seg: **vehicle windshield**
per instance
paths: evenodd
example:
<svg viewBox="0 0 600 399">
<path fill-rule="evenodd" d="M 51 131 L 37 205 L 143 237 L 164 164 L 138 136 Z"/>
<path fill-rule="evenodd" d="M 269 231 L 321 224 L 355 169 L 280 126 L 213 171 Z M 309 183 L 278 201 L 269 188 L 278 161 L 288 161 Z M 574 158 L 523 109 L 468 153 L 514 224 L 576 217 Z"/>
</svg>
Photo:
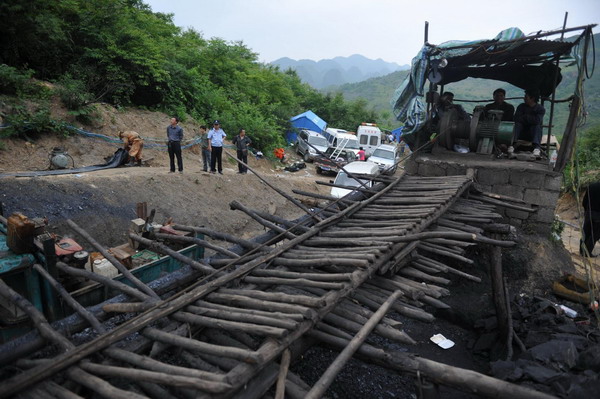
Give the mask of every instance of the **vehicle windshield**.
<svg viewBox="0 0 600 399">
<path fill-rule="evenodd" d="M 348 141 L 344 148 L 353 149 L 359 149 L 359 145 L 358 140 L 354 139 Z"/>
<path fill-rule="evenodd" d="M 309 143 L 315 146 L 327 147 L 328 145 L 328 143 L 325 137 L 315 136 L 309 136 L 308 140 L 308 144 Z"/>
<path fill-rule="evenodd" d="M 373 152 L 372 156 L 387 159 L 393 160 L 394 158 L 394 152 L 392 151 L 381 149 L 377 149 Z"/>
<path fill-rule="evenodd" d="M 356 179 L 350 177 L 344 172 L 340 172 L 336 178 L 334 183 L 338 185 L 342 185 L 354 187 L 358 187 L 360 186 L 359 181 L 358 183 Z M 359 179 L 362 183 L 366 184 L 368 188 L 369 186 L 369 180 L 361 179 Z"/>
</svg>

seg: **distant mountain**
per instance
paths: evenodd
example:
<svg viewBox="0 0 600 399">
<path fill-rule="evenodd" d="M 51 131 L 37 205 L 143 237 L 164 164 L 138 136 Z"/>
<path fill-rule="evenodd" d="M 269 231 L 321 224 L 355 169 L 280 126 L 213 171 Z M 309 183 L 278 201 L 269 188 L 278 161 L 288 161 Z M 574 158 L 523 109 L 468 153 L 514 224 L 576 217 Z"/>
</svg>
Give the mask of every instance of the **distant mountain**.
<svg viewBox="0 0 600 399">
<path fill-rule="evenodd" d="M 303 81 L 317 89 L 321 89 L 333 86 L 339 86 L 348 83 L 354 83 L 363 81 L 370 78 L 387 75 L 396 71 L 410 69 L 409 65 L 400 65 L 380 59 L 374 60 L 365 57 L 361 55 L 356 54 L 348 57 L 336 57 L 332 59 L 325 59 L 318 61 L 304 59 L 298 61 L 285 57 L 274 61 L 270 64 L 279 66 L 281 70 L 293 69 Z"/>
</svg>

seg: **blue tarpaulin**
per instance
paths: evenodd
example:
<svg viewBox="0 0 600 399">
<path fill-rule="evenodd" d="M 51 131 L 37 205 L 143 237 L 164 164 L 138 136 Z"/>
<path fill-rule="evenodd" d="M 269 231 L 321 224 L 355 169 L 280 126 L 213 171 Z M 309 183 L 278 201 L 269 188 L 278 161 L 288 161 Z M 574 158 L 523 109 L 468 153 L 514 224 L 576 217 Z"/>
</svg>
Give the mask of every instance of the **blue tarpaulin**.
<svg viewBox="0 0 600 399">
<path fill-rule="evenodd" d="M 400 142 L 400 138 L 402 134 L 402 132 L 403 126 L 400 127 L 393 130 L 392 129 L 392 133 L 394 137 L 396 142 Z"/>
<path fill-rule="evenodd" d="M 310 110 L 298 115 L 291 118 L 290 121 L 293 127 L 297 129 L 306 129 L 314 131 L 320 133 L 326 129 L 327 123 L 314 113 Z"/>
</svg>

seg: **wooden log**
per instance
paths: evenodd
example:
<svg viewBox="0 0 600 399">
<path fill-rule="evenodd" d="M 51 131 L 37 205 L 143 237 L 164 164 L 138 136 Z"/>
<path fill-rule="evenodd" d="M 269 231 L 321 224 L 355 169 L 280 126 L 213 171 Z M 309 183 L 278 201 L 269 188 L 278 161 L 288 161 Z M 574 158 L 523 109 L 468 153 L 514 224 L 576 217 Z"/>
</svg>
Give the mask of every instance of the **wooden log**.
<svg viewBox="0 0 600 399">
<path fill-rule="evenodd" d="M 320 281 L 347 281 L 351 279 L 352 274 L 350 273 L 331 274 L 327 273 L 300 273 L 287 271 L 283 270 L 267 269 L 257 269 L 251 272 L 251 276 L 262 277 L 270 277 L 293 278 L 304 278 L 309 280 Z"/>
<path fill-rule="evenodd" d="M 222 294 L 215 292 L 208 295 L 207 299 L 218 303 L 222 303 L 230 305 L 239 305 L 248 308 L 261 310 L 274 311 L 292 314 L 300 314 L 308 318 L 312 317 L 312 312 L 310 308 L 298 305 L 284 304 L 268 301 L 254 299 L 239 295 Z M 243 291 L 239 293 L 243 295 Z"/>
<path fill-rule="evenodd" d="M 291 354 L 289 349 L 285 349 L 282 354 L 280 365 L 280 371 L 277 380 L 276 388 L 275 399 L 284 399 L 285 391 L 285 382 L 287 378 L 288 369 L 290 364 Z"/>
<path fill-rule="evenodd" d="M 396 291 L 388 298 L 382 306 L 360 330 L 344 349 L 341 353 L 325 372 L 309 392 L 306 397 L 308 399 L 316 399 L 321 398 L 334 379 L 344 366 L 363 343 L 371 332 L 385 315 L 392 305 L 402 294 L 400 291 Z"/>
<path fill-rule="evenodd" d="M 293 189 L 292 192 L 296 194 L 310 197 L 320 199 L 331 201 L 339 201 L 338 206 L 341 202 L 341 204 L 352 204 L 358 201 L 352 200 L 345 198 L 338 198 L 330 195 L 326 195 L 317 193 L 309 192 L 301 190 Z"/>
<path fill-rule="evenodd" d="M 142 312 L 147 310 L 151 308 L 156 305 L 154 303 L 144 302 L 138 302 L 134 303 L 110 303 L 102 305 L 102 310 L 107 313 L 133 313 Z"/>
<path fill-rule="evenodd" d="M 382 240 L 378 240 L 346 239 L 312 237 L 310 240 L 305 241 L 304 245 L 319 247 L 329 247 L 344 246 L 342 247 L 351 246 L 366 247 L 377 246 L 381 246 L 390 245 L 390 243 L 386 241 Z"/>
<path fill-rule="evenodd" d="M 162 331 L 174 335 L 184 337 L 191 337 L 198 328 L 187 323 L 181 323 L 178 321 L 170 320 L 168 324 L 162 327 Z M 152 358 L 156 357 L 168 349 L 172 346 L 169 342 L 155 341 L 151 342 L 151 348 L 150 352 L 148 356 Z"/>
<path fill-rule="evenodd" d="M 145 399 L 146 397 L 130 391 L 125 391 L 115 387 L 102 379 L 90 374 L 78 367 L 72 367 L 67 370 L 67 376 L 74 381 L 103 397 L 119 399 Z"/>
<path fill-rule="evenodd" d="M 243 291 L 231 289 L 221 288 L 218 293 L 235 295 L 243 292 L 243 295 L 249 297 L 263 300 L 293 304 L 296 304 L 309 307 L 319 307 L 325 304 L 322 299 L 304 295 L 294 295 L 277 292 L 270 292 L 255 290 L 243 290 Z"/>
<path fill-rule="evenodd" d="M 168 255 L 181 262 L 192 267 L 196 270 L 204 274 L 212 274 L 215 270 L 213 267 L 204 263 L 196 261 L 156 241 L 147 239 L 140 236 L 134 233 L 129 233 L 129 238 L 142 244 L 156 252 Z"/>
<path fill-rule="evenodd" d="M 293 239 L 297 237 L 296 235 L 277 225 L 272 223 L 257 215 L 255 211 L 248 208 L 243 205 L 235 200 L 229 203 L 231 210 L 239 210 L 245 213 L 253 219 L 262 225 L 276 233 L 284 235 L 287 239 Z"/>
<path fill-rule="evenodd" d="M 73 348 L 74 346 L 69 340 L 59 333 L 52 329 L 44 315 L 37 309 L 25 298 L 11 288 L 0 278 L 0 295 L 8 301 L 22 310 L 30 319 L 42 337 L 51 342 L 56 344 L 64 351 L 66 351 Z"/>
<path fill-rule="evenodd" d="M 451 220 L 444 217 L 437 218 L 436 224 L 440 226 L 448 227 L 475 234 L 482 234 L 484 230 L 480 227 L 472 226 L 462 223 Z"/>
<path fill-rule="evenodd" d="M 415 308 L 399 302 L 396 302 L 393 307 L 395 311 L 404 316 L 426 322 L 432 322 L 436 319 L 433 315 L 420 309 Z M 378 309 L 382 304 L 378 302 L 367 293 L 360 292 L 356 291 L 351 295 L 354 299 L 373 310 Z"/>
<path fill-rule="evenodd" d="M 432 267 L 431 267 L 417 260 L 412 259 L 411 262 L 412 267 L 416 269 L 425 273 L 432 274 L 437 274 L 443 271 L 438 268 Z"/>
<path fill-rule="evenodd" d="M 472 260 L 462 256 L 449 251 L 439 249 L 431 247 L 432 246 L 419 245 L 419 250 L 420 250 L 428 252 L 447 257 L 455 259 L 468 264 L 473 264 L 474 262 Z"/>
<path fill-rule="evenodd" d="M 260 252 L 252 253 L 248 252 L 248 253 L 243 254 L 243 256 L 235 258 L 225 258 L 217 257 L 210 258 L 206 260 L 209 265 L 215 268 L 221 268 L 229 265 L 233 265 L 240 266 L 245 264 L 259 257 L 264 255 L 264 252 Z"/>
<path fill-rule="evenodd" d="M 33 267 L 59 294 L 71 308 L 83 318 L 88 321 L 94 330 L 101 334 L 105 332 L 105 329 L 96 318 L 95 316 L 88 311 L 68 293 L 62 285 L 57 281 L 41 266 L 34 263 Z"/>
<path fill-rule="evenodd" d="M 516 205 L 503 201 L 496 199 L 491 198 L 487 198 L 484 196 L 476 195 L 472 196 L 480 201 L 492 204 L 506 208 L 511 209 L 532 213 L 538 210 L 530 207 Z"/>
<path fill-rule="evenodd" d="M 367 267 L 370 261 L 366 259 L 340 258 L 324 257 L 326 258 L 308 259 L 299 259 L 277 258 L 273 260 L 272 264 L 276 266 L 305 267 L 316 267 L 335 264 L 339 266 L 361 268 Z"/>
<path fill-rule="evenodd" d="M 199 370 L 191 368 L 176 366 L 168 364 L 158 361 L 146 356 L 144 356 L 114 347 L 104 349 L 103 353 L 108 356 L 116 360 L 127 363 L 140 368 L 163 373 L 201 379 L 202 380 L 223 382 L 226 380 L 225 375 L 216 373 Z"/>
<path fill-rule="evenodd" d="M 464 272 L 431 259 L 419 254 L 418 259 L 419 262 L 423 262 L 429 266 L 440 267 L 442 271 L 446 271 L 453 274 L 460 276 L 469 280 L 474 281 L 479 283 L 481 282 L 481 278 Z M 437 264 L 441 266 L 433 266 Z"/>
<path fill-rule="evenodd" d="M 324 321 L 332 325 L 342 328 L 351 332 L 352 333 L 356 333 L 360 331 L 362 324 L 339 316 L 333 313 L 329 313 L 323 317 Z M 405 333 L 389 327 L 377 326 L 375 329 L 377 334 L 399 343 L 408 344 L 415 344 L 416 342 L 409 336 Z"/>
<path fill-rule="evenodd" d="M 57 262 L 57 268 L 67 274 L 74 276 L 83 277 L 102 284 L 105 286 L 121 292 L 133 298 L 143 301 L 149 301 L 151 304 L 154 298 L 149 296 L 137 289 L 120 282 L 86 270 L 71 267 L 61 262 Z"/>
<path fill-rule="evenodd" d="M 126 278 L 139 290 L 149 296 L 156 299 L 161 299 L 158 295 L 145 284 L 136 277 L 105 248 L 94 239 L 83 229 L 70 219 L 67 219 L 67 225 L 81 236 L 87 241 L 99 252 Z"/>
<path fill-rule="evenodd" d="M 294 198 L 270 183 L 254 170 L 246 164 L 239 160 L 228 152 L 229 151 L 224 151 L 225 154 L 238 162 L 242 164 L 264 183 L 272 189 L 302 210 L 314 220 L 318 222 L 323 219 L 317 215 Z"/>
<path fill-rule="evenodd" d="M 253 284 L 270 285 L 276 285 L 280 284 L 282 285 L 305 286 L 309 286 L 329 289 L 334 290 L 343 288 L 346 285 L 343 283 L 331 282 L 315 281 L 302 278 L 297 279 L 293 279 L 270 277 L 260 277 L 246 276 L 243 280 L 247 283 Z"/>
<path fill-rule="evenodd" d="M 556 399 L 555 397 L 529 388 L 504 381 L 473 371 L 443 364 L 408 353 L 396 351 L 385 351 L 363 343 L 357 352 L 371 360 L 386 367 L 413 374 L 417 372 L 435 382 L 460 389 L 466 392 L 493 398 L 532 399 Z M 310 335 L 330 345 L 340 348 L 345 348 L 348 344 L 348 340 L 313 329 Z"/>
<path fill-rule="evenodd" d="M 81 368 L 93 374 L 116 378 L 120 378 L 129 379 L 135 381 L 139 380 L 172 386 L 186 387 L 216 394 L 225 392 L 232 387 L 225 382 L 201 380 L 199 377 L 191 377 L 176 375 L 160 372 L 143 370 L 121 367 L 104 365 L 88 362 L 82 362 Z"/>
<path fill-rule="evenodd" d="M 502 264 L 502 257 L 501 248 L 494 246 L 490 246 L 489 249 L 490 269 L 492 296 L 496 313 L 498 325 L 498 329 L 501 335 L 502 342 L 506 342 L 510 333 L 508 326 L 508 318 L 513 317 L 508 312 L 507 305 L 506 307 L 507 299 L 505 293 Z"/>
<path fill-rule="evenodd" d="M 269 213 L 258 210 L 253 210 L 256 214 L 264 219 L 291 229 L 290 231 L 294 234 L 302 234 L 310 230 L 310 227 L 306 226 L 305 225 L 288 220 Z M 307 222 L 312 222 L 311 219 L 307 219 Z"/>
<path fill-rule="evenodd" d="M 170 316 L 174 319 L 181 322 L 205 327 L 218 328 L 224 330 L 230 330 L 245 331 L 252 334 L 280 338 L 286 335 L 288 331 L 286 329 L 270 326 L 266 326 L 253 323 L 234 321 L 211 317 L 207 317 L 182 311 L 180 311 Z"/>
<path fill-rule="evenodd" d="M 446 285 L 450 284 L 450 280 L 441 277 L 433 276 L 424 272 L 415 269 L 411 267 L 406 267 L 401 269 L 400 269 L 398 273 L 404 276 L 410 277 L 424 281 L 440 284 Z"/>
<path fill-rule="evenodd" d="M 148 338 L 163 342 L 189 350 L 201 353 L 228 358 L 250 363 L 257 363 L 261 360 L 260 356 L 257 352 L 244 350 L 237 348 L 219 346 L 187 338 L 177 336 L 151 327 L 147 327 L 141 333 Z"/>
<path fill-rule="evenodd" d="M 272 326 L 290 330 L 296 327 L 297 323 L 291 320 L 287 320 L 279 318 L 269 317 L 258 315 L 254 315 L 246 313 L 233 311 L 228 311 L 224 312 L 223 310 L 212 309 L 191 305 L 189 305 L 186 310 L 194 314 L 210 317 L 219 318 L 227 320 L 252 323 Z"/>
<path fill-rule="evenodd" d="M 425 241 L 421 241 L 420 243 L 419 241 L 419 247 L 422 248 L 429 248 L 436 249 L 442 251 L 447 251 L 454 254 L 458 255 L 462 255 L 464 253 L 464 249 L 459 247 L 448 246 L 435 244 Z"/>
<path fill-rule="evenodd" d="M 193 232 L 206 235 L 214 239 L 219 240 L 225 241 L 236 244 L 242 247 L 249 249 L 256 249 L 258 250 L 263 249 L 260 244 L 224 233 L 215 231 L 211 229 L 204 227 L 195 227 L 176 224 L 172 226 L 177 230 Z"/>
<path fill-rule="evenodd" d="M 222 254 L 231 258 L 238 258 L 241 257 L 237 254 L 219 246 L 210 243 L 205 240 L 199 238 L 193 237 L 181 236 L 172 234 L 156 233 L 156 231 L 153 235 L 156 239 L 176 242 L 189 244 L 190 245 L 194 244 L 198 246 L 210 249 Z"/>
<path fill-rule="evenodd" d="M 397 235 L 403 235 L 407 233 L 407 229 L 384 230 L 376 229 L 371 229 L 368 231 L 365 229 L 357 229 L 353 230 L 349 229 L 338 231 L 329 231 L 321 233 L 320 237 L 350 238 L 374 238 L 382 236 Z"/>
<path fill-rule="evenodd" d="M 178 399 L 173 395 L 167 390 L 161 387 L 160 385 L 143 381 L 136 381 L 136 385 L 138 385 L 144 393 L 153 399 Z"/>
<path fill-rule="evenodd" d="M 389 280 L 392 284 L 404 284 L 416 290 L 421 290 L 426 294 L 433 297 L 438 298 L 450 295 L 450 291 L 446 288 L 438 286 L 433 284 L 421 283 L 414 281 L 414 280 L 403 277 L 396 274 L 392 276 Z"/>
<path fill-rule="evenodd" d="M 55 383 L 51 381 L 41 384 L 42 388 L 46 394 L 49 393 L 55 397 L 59 399 L 83 399 L 83 397 L 74 393 L 66 388 Z"/>
<path fill-rule="evenodd" d="M 395 244 L 393 248 L 392 252 L 396 252 L 391 259 L 383 263 L 379 270 L 379 274 L 383 274 L 390 270 L 396 270 L 401 267 L 408 263 L 412 258 L 412 254 L 415 250 L 418 245 L 418 242 L 411 242 L 407 244 Z"/>
<path fill-rule="evenodd" d="M 200 300 L 194 303 L 199 307 L 218 310 L 224 312 L 234 312 L 245 313 L 245 314 L 278 319 L 286 321 L 292 320 L 296 322 L 301 321 L 305 318 L 302 314 L 287 313 L 274 311 L 273 312 L 260 310 L 243 308 L 227 306 L 225 305 Z"/>
</svg>

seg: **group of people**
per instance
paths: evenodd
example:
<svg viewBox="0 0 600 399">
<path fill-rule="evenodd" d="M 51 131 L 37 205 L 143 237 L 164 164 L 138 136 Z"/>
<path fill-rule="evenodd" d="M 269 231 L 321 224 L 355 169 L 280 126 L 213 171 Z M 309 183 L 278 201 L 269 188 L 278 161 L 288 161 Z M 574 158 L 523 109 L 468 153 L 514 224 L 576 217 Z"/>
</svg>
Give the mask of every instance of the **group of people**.
<svg viewBox="0 0 600 399">
<path fill-rule="evenodd" d="M 514 145 L 518 140 L 522 140 L 531 142 L 533 146 L 533 155 L 539 158 L 542 138 L 542 124 L 545 113 L 544 107 L 539 103 L 540 97 L 539 91 L 535 90 L 525 90 L 524 102 L 517 107 L 516 112 L 514 106 L 505 101 L 506 91 L 500 87 L 493 92 L 494 102 L 486 105 L 484 109 L 486 116 L 491 117 L 498 111 L 502 111 L 501 117 L 501 121 L 514 121 L 513 144 L 507 148 L 510 156 L 514 151 Z M 454 96 L 453 92 L 444 92 L 441 97 L 436 108 L 436 112 L 435 121 L 441 121 L 443 115 L 451 110 L 455 110 L 458 120 L 467 120 L 471 118 L 461 105 L 453 104 Z"/>
<path fill-rule="evenodd" d="M 222 159 L 223 146 L 224 140 L 227 136 L 218 120 L 215 120 L 211 129 L 207 131 L 206 125 L 200 126 L 200 143 L 202 155 L 203 169 L 204 173 L 210 170 L 212 174 L 216 173 L 223 174 Z M 176 169 L 175 164 L 175 158 L 177 161 L 177 169 L 179 173 L 183 173 L 183 164 L 181 143 L 184 136 L 183 128 L 179 124 L 179 119 L 176 117 L 172 117 L 169 125 L 166 130 L 167 136 L 167 144 L 170 163 L 170 169 L 169 173 L 175 173 Z M 123 141 L 125 150 L 129 155 L 129 166 L 141 165 L 143 141 L 139 134 L 133 131 L 120 131 L 119 138 Z M 238 173 L 243 174 L 247 174 L 248 152 L 249 147 L 253 141 L 246 135 L 246 131 L 242 128 L 237 136 L 233 138 L 232 143 L 236 146 L 238 163 Z"/>
</svg>

